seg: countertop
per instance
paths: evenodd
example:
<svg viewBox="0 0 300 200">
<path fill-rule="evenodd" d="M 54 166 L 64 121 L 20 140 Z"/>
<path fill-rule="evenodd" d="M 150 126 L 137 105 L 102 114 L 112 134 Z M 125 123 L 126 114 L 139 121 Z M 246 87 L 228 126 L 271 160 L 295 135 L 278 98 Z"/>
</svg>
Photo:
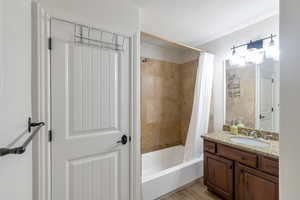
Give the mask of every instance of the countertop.
<svg viewBox="0 0 300 200">
<path fill-rule="evenodd" d="M 206 140 L 222 144 L 229 146 L 246 151 L 255 153 L 266 156 L 271 157 L 275 159 L 279 159 L 279 141 L 275 140 L 265 140 L 261 138 L 256 139 L 270 144 L 269 146 L 265 147 L 260 147 L 237 143 L 231 141 L 230 138 L 235 137 L 250 138 L 244 135 L 231 135 L 229 132 L 225 131 L 219 131 L 221 132 L 209 133 L 207 134 L 202 136 L 202 138 L 206 139 Z"/>
</svg>

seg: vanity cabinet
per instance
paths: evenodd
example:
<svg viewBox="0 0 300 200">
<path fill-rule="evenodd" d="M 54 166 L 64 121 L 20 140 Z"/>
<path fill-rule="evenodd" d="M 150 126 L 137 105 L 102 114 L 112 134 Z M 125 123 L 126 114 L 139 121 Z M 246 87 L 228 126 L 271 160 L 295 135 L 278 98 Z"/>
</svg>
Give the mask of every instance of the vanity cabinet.
<svg viewBox="0 0 300 200">
<path fill-rule="evenodd" d="M 215 142 L 204 140 L 204 182 L 210 191 L 214 192 L 224 199 L 229 200 L 278 200 L 279 198 L 278 174 L 279 168 L 278 160 L 272 158 L 235 148 Z"/>
</svg>

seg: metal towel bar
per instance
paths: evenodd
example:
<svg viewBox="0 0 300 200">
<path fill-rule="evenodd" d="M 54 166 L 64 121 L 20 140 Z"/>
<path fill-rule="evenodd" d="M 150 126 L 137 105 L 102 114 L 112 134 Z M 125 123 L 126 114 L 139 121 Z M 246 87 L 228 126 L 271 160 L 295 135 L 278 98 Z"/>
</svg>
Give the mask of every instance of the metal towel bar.
<svg viewBox="0 0 300 200">
<path fill-rule="evenodd" d="M 31 122 L 31 118 L 29 118 L 28 121 L 28 131 L 30 134 L 32 126 L 33 127 L 37 127 L 35 129 L 32 133 L 25 141 L 21 146 L 13 148 L 0 148 L 0 156 L 4 156 L 10 154 L 23 154 L 26 150 L 26 148 L 31 141 L 32 141 L 35 136 L 39 131 L 45 124 L 44 122 L 34 123 Z"/>
</svg>

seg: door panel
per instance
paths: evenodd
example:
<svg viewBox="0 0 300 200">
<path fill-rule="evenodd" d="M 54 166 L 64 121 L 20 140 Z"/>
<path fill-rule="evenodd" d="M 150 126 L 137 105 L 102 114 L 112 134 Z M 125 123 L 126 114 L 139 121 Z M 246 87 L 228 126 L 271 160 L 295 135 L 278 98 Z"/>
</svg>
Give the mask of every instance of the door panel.
<svg viewBox="0 0 300 200">
<path fill-rule="evenodd" d="M 236 172 L 237 176 L 236 177 L 236 189 L 237 199 L 242 200 L 278 200 L 278 193 L 279 189 L 278 184 L 278 178 L 250 168 L 242 165 L 238 164 Z"/>
<path fill-rule="evenodd" d="M 250 173 L 245 172 L 245 181 L 246 185 L 245 200 L 267 200 L 265 199 L 275 200 L 276 190 L 276 184 L 262 178 L 258 176 L 256 176 Z"/>
<path fill-rule="evenodd" d="M 130 84 L 130 68 L 129 39 L 125 40 L 124 52 L 106 49 L 82 43 L 75 43 L 73 39 L 74 24 L 52 20 L 51 27 L 52 46 L 51 55 L 52 118 L 53 139 L 52 148 L 53 174 L 53 200 L 129 200 L 129 144 L 124 145 L 117 143 L 123 135 L 129 136 L 129 130 L 130 106 L 129 102 Z"/>
<path fill-rule="evenodd" d="M 69 99 L 70 109 L 69 109 L 71 118 L 70 121 L 70 130 L 69 137 L 73 136 L 84 135 L 92 133 L 104 133 L 109 130 L 118 130 L 118 118 L 117 118 L 119 109 L 118 104 L 118 90 L 120 89 L 118 83 L 118 53 L 110 50 L 101 50 L 101 49 L 79 44 L 75 45 L 70 45 L 70 66 L 69 70 L 70 88 L 69 93 L 70 97 Z"/>
<path fill-rule="evenodd" d="M 68 184 L 70 187 L 69 189 L 70 199 L 74 200 L 91 199 L 118 199 L 118 195 L 117 191 L 119 190 L 118 181 L 118 161 L 120 158 L 119 152 L 113 152 L 111 153 L 106 153 L 93 156 L 89 157 L 81 158 L 69 161 L 68 160 L 68 164 L 69 177 Z"/>
<path fill-rule="evenodd" d="M 205 155 L 205 183 L 217 193 L 226 199 L 232 199 L 233 197 L 233 162 L 229 160 L 225 159 L 219 157 L 206 152 Z"/>
<path fill-rule="evenodd" d="M 227 182 L 228 176 L 227 178 L 227 173 L 223 173 L 227 171 L 227 166 L 222 163 L 210 158 L 208 158 L 208 167 L 209 165 L 208 172 L 208 182 L 213 184 L 215 185 L 224 191 L 228 192 L 229 191 Z"/>
</svg>

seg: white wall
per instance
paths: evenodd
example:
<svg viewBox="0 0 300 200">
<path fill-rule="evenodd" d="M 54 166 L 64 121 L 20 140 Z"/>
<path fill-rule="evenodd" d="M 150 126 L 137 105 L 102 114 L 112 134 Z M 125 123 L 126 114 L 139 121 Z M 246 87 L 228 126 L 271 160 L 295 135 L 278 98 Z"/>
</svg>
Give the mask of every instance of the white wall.
<svg viewBox="0 0 300 200">
<path fill-rule="evenodd" d="M 300 6 L 300 0 L 282 0 L 280 4 L 280 46 L 281 50 L 280 71 L 281 86 L 280 93 L 281 103 L 280 124 L 281 128 L 280 145 L 280 200 L 299 200 L 300 176 L 299 168 L 300 169 L 299 148 L 300 136 L 299 129 L 300 119 L 299 121 L 300 108 L 299 104 L 300 100 L 300 77 L 299 56 L 300 38 L 299 40 L 300 30 L 300 24 L 299 22 L 300 14 L 299 10 Z"/>
<path fill-rule="evenodd" d="M 81 23 L 90 25 L 107 30 L 128 35 L 130 35 L 135 32 L 139 30 L 140 26 L 140 21 L 139 17 L 140 11 L 133 0 L 39 0 L 43 8 L 52 16 L 66 19 Z"/>
<path fill-rule="evenodd" d="M 224 96 L 224 69 L 223 62 L 228 54 L 231 53 L 230 49 L 233 45 L 237 45 L 267 36 L 268 36 L 272 33 L 278 34 L 279 30 L 279 19 L 278 15 L 276 15 L 260 22 L 240 30 L 208 43 L 203 45 L 200 45 L 199 48 L 204 49 L 216 55 L 215 60 L 215 73 L 213 94 L 214 98 L 214 126 L 215 130 L 221 130 L 224 123 L 224 98 L 220 98 Z"/>
<path fill-rule="evenodd" d="M 31 60 L 30 47 L 30 0 L 1 0 L 0 3 L 0 36 L 1 34 L 0 43 L 0 84 L 0 148 L 4 147 L 10 143 L 26 129 L 27 125 L 27 119 L 31 114 L 30 91 L 30 64 Z M 11 155 L 0 158 L 0 199 L 19 200 L 32 200 L 32 162 L 31 143 L 23 155 Z M 28 137 L 28 133 L 24 136 L 17 145 L 24 141 Z"/>
<path fill-rule="evenodd" d="M 4 25 L 4 18 L 2 13 L 4 13 L 4 1 L 0 1 L 0 17 L 1 15 L 0 19 L 0 96 L 1 98 L 3 83 L 4 79 L 3 75 L 4 77 L 3 69 L 4 71 L 4 59 L 3 61 L 4 53 L 4 49 L 2 43 L 3 45 L 4 39 L 4 33 L 5 32 L 1 31 L 3 29 Z"/>
</svg>

